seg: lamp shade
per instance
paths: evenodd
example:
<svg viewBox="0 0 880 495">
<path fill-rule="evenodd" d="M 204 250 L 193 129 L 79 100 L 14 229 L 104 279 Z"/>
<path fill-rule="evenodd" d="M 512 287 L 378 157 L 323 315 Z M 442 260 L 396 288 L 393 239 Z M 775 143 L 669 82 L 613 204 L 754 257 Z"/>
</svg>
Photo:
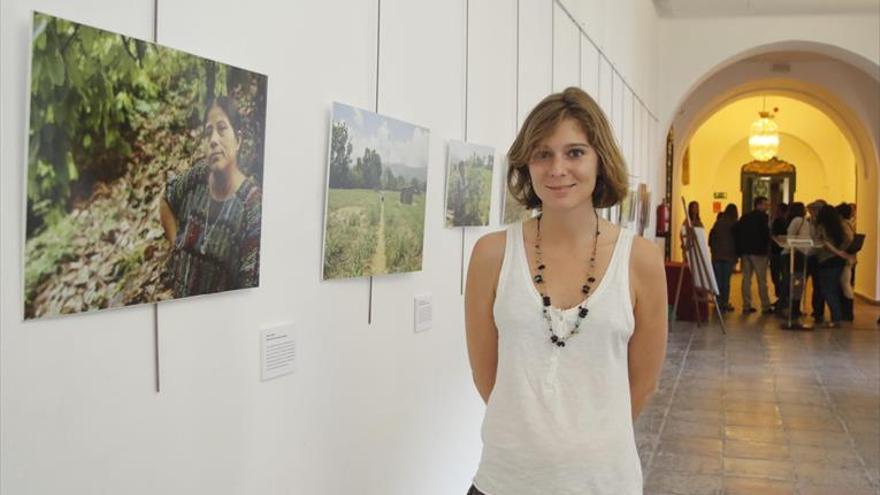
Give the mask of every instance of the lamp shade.
<svg viewBox="0 0 880 495">
<path fill-rule="evenodd" d="M 779 146 L 779 141 L 778 126 L 773 119 L 773 115 L 765 111 L 759 112 L 760 118 L 751 124 L 749 139 L 749 150 L 751 155 L 757 160 L 766 161 L 777 155 Z"/>
</svg>

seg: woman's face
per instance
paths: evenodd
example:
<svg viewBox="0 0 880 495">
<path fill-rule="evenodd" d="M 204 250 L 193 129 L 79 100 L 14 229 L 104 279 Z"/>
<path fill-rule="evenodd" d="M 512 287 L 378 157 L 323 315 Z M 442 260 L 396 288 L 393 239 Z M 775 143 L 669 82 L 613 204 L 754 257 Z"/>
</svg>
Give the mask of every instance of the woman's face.
<svg viewBox="0 0 880 495">
<path fill-rule="evenodd" d="M 559 123 L 551 135 L 538 143 L 531 155 L 528 167 L 534 191 L 542 202 L 542 209 L 568 209 L 581 206 L 586 203 L 592 204 L 592 195 L 596 183 L 598 168 L 598 156 L 595 150 L 589 143 L 586 135 L 574 119 L 565 119 Z"/>
<path fill-rule="evenodd" d="M 230 123 L 228 117 L 222 108 L 214 104 L 208 111 L 205 124 L 204 131 L 207 160 L 213 171 L 228 172 L 232 167 L 237 166 L 237 155 L 241 142 L 237 133 Z"/>
</svg>

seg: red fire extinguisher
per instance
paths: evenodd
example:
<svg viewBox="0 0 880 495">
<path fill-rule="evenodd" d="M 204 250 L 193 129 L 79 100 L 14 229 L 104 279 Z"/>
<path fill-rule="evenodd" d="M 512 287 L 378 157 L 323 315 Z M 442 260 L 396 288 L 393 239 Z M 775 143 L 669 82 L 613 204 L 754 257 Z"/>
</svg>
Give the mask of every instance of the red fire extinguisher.
<svg viewBox="0 0 880 495">
<path fill-rule="evenodd" d="M 666 237 L 669 235 L 670 227 L 670 214 L 668 202 L 665 198 L 658 206 L 656 210 L 656 230 L 655 235 L 658 237 Z"/>
</svg>

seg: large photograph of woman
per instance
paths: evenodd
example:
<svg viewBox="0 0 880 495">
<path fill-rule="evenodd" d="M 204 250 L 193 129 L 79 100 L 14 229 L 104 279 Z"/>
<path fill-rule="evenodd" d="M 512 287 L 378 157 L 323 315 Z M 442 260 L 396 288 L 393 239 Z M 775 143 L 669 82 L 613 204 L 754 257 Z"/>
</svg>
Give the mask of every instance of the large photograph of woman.
<svg viewBox="0 0 880 495">
<path fill-rule="evenodd" d="M 25 254 L 24 311 L 26 319 L 56 316 L 259 286 L 263 159 L 267 80 L 264 75 L 37 12 L 33 24 Z"/>
</svg>

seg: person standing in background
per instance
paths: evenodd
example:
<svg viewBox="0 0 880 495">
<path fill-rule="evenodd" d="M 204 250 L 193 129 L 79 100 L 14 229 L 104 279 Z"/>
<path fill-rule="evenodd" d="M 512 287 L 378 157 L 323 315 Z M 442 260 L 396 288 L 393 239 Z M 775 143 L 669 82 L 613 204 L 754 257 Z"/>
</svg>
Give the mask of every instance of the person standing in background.
<svg viewBox="0 0 880 495">
<path fill-rule="evenodd" d="M 840 285 L 841 283 L 841 319 L 844 321 L 854 321 L 854 274 L 857 261 L 856 255 L 854 253 L 851 258 L 846 258 L 846 263 L 841 274 Z M 842 220 L 842 225 L 845 237 L 852 239 L 855 237 L 854 217 L 854 211 L 850 204 L 844 202 L 839 204 L 836 209 Z"/>
<path fill-rule="evenodd" d="M 769 217 L 766 212 L 768 205 L 767 197 L 759 196 L 754 199 L 752 211 L 742 216 L 734 227 L 734 236 L 737 248 L 737 253 L 741 258 L 743 275 L 741 288 L 743 301 L 743 314 L 748 314 L 757 311 L 751 304 L 751 278 L 753 273 L 755 274 L 763 313 L 771 313 L 773 310 L 768 294 L 766 278 L 767 274 L 770 239 Z"/>
<path fill-rule="evenodd" d="M 812 310 L 811 315 L 817 323 L 824 321 L 824 313 L 825 301 L 821 291 L 821 285 L 818 281 L 818 263 L 816 255 L 807 257 L 807 275 L 812 281 L 812 293 L 811 302 Z M 821 241 L 816 237 L 817 231 L 817 218 L 820 209 L 828 203 L 821 199 L 818 199 L 807 205 L 807 210 L 809 215 L 808 220 L 810 224 L 811 235 L 815 245 Z"/>
<path fill-rule="evenodd" d="M 776 300 L 773 305 L 777 305 L 783 292 L 782 285 L 783 268 L 782 265 L 782 246 L 774 242 L 770 242 L 770 270 L 771 278 L 774 288 L 774 293 Z M 786 236 L 788 221 L 787 223 L 788 204 L 784 203 L 779 203 L 773 213 L 773 220 L 771 226 L 771 236 Z"/>
<path fill-rule="evenodd" d="M 719 288 L 719 299 L 718 303 L 719 309 L 723 312 L 733 311 L 734 307 L 729 303 L 730 287 L 730 279 L 737 260 L 736 245 L 733 230 L 738 218 L 738 210 L 735 204 L 728 204 L 723 213 L 721 213 L 710 231 L 708 241 L 710 249 L 713 269 Z"/>
</svg>

